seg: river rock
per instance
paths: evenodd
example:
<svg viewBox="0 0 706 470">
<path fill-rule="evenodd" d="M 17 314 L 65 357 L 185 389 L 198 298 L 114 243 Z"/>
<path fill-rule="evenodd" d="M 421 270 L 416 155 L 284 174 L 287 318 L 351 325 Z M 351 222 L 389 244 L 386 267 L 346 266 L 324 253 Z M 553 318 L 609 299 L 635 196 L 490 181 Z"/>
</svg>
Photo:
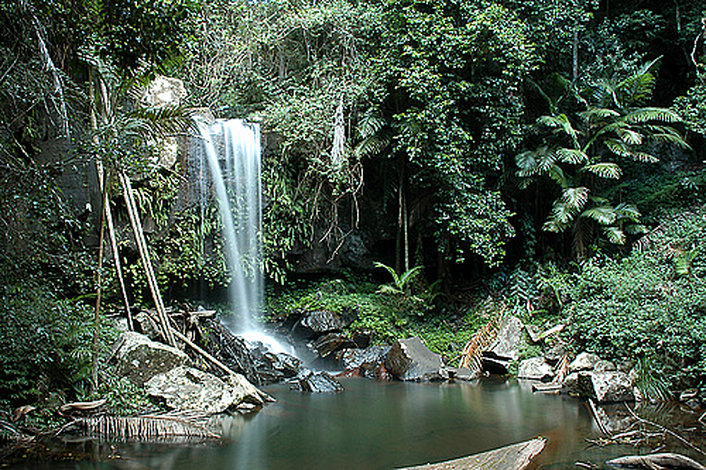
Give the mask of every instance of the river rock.
<svg viewBox="0 0 706 470">
<path fill-rule="evenodd" d="M 483 370 L 492 374 L 507 374 L 510 363 L 518 359 L 520 346 L 524 329 L 522 322 L 516 316 L 507 316 L 502 322 L 496 339 L 492 345 L 487 350 L 482 353 L 481 362 Z"/>
<path fill-rule="evenodd" d="M 305 339 L 311 339 L 330 332 L 339 332 L 344 328 L 350 324 L 349 320 L 336 313 L 324 310 L 320 311 L 306 312 L 301 316 L 292 329 L 292 333 L 295 337 L 299 337 Z"/>
<path fill-rule="evenodd" d="M 230 410 L 242 409 L 250 410 L 252 405 L 259 406 L 272 399 L 249 383 L 245 377 L 239 374 L 228 378 L 224 381 L 212 374 L 185 366 L 179 366 L 167 372 L 156 375 L 145 384 L 147 393 L 152 397 L 164 401 L 167 407 L 175 411 L 184 412 L 190 411 L 211 414 L 221 413 Z"/>
<path fill-rule="evenodd" d="M 567 353 L 567 349 L 565 344 L 561 342 L 556 342 L 547 348 L 544 353 L 544 358 L 547 363 L 555 367 L 564 357 Z"/>
<path fill-rule="evenodd" d="M 412 337 L 407 339 L 399 340 L 392 346 L 386 355 L 384 363 L 387 371 L 394 377 L 399 380 L 408 381 L 418 381 L 441 380 L 440 371 L 443 367 L 443 364 L 441 356 L 429 350 L 418 337 Z"/>
<path fill-rule="evenodd" d="M 142 385 L 155 376 L 159 374 L 188 363 L 190 359 L 184 352 L 176 348 L 150 340 L 147 336 L 134 332 L 125 332 L 120 335 L 117 345 L 119 345 L 115 356 L 118 367 L 118 373 L 125 376 L 136 385 Z"/>
<path fill-rule="evenodd" d="M 613 362 L 605 360 L 600 360 L 595 364 L 594 368 L 594 372 L 598 373 L 603 372 L 607 372 L 616 371 L 617 369 L 616 365 Z"/>
<path fill-rule="evenodd" d="M 517 376 L 520 379 L 536 380 L 545 382 L 553 379 L 555 375 L 552 367 L 546 363 L 543 357 L 536 357 L 524 360 L 520 363 Z"/>
<path fill-rule="evenodd" d="M 353 348 L 357 345 L 351 340 L 345 336 L 339 333 L 328 333 L 316 339 L 312 344 L 313 348 L 317 351 L 319 357 L 324 358 L 328 357 L 335 352 L 347 348 Z"/>
<path fill-rule="evenodd" d="M 333 392 L 339 392 L 344 390 L 343 386 L 334 378 L 328 373 L 324 371 L 314 372 L 305 368 L 292 382 L 292 389 L 304 392 L 318 393 Z"/>
<path fill-rule="evenodd" d="M 460 367 L 456 369 L 456 373 L 454 377 L 455 380 L 467 381 L 471 381 L 477 379 L 480 375 L 480 370 L 473 370 L 467 367 Z"/>
<path fill-rule="evenodd" d="M 371 344 L 373 336 L 373 331 L 366 329 L 362 330 L 358 330 L 354 332 L 351 338 L 354 343 L 355 343 L 357 348 L 363 349 L 368 348 Z"/>
<path fill-rule="evenodd" d="M 601 360 L 599 356 L 590 353 L 582 352 L 569 364 L 569 372 L 575 372 L 593 370 L 596 364 Z"/>
<path fill-rule="evenodd" d="M 635 397 L 633 393 L 633 388 L 632 381 L 628 375 L 622 372 L 612 371 L 608 372 L 594 372 L 590 375 L 593 388 L 593 393 L 599 403 L 608 403 L 630 401 L 634 401 Z"/>
<path fill-rule="evenodd" d="M 292 355 L 285 353 L 276 353 L 266 352 L 256 361 L 256 365 L 261 384 L 266 384 L 277 383 L 296 376 L 301 369 L 302 361 Z"/>
<path fill-rule="evenodd" d="M 496 339 L 492 346 L 486 352 L 489 356 L 499 358 L 513 360 L 517 360 L 519 356 L 519 349 L 522 337 L 524 327 L 521 321 L 515 316 L 507 316 L 502 322 Z"/>
<path fill-rule="evenodd" d="M 336 354 L 336 358 L 343 369 L 347 371 L 362 367 L 373 368 L 379 366 L 383 361 L 385 356 L 390 349 L 390 346 L 372 346 L 365 349 L 345 349 L 340 351 Z"/>
</svg>

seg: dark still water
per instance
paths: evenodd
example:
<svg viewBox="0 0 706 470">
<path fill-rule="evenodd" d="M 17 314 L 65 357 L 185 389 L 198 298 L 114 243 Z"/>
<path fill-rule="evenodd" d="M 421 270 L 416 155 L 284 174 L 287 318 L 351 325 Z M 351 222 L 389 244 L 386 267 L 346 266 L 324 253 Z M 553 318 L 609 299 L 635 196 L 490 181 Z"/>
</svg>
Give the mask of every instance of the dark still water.
<svg viewBox="0 0 706 470">
<path fill-rule="evenodd" d="M 537 460 L 535 469 L 575 469 L 575 461 L 590 462 L 601 465 L 608 458 L 637 452 L 635 449 L 615 446 L 601 447 L 590 446 L 584 439 L 597 437 L 586 405 L 572 398 L 534 394 L 514 381 L 485 381 L 469 384 L 433 384 L 379 383 L 362 379 L 342 380 L 347 391 L 336 394 L 305 394 L 288 390 L 285 385 L 266 388 L 278 401 L 251 417 L 225 417 L 222 423 L 229 441 L 219 445 L 96 444 L 83 443 L 83 451 L 100 459 L 111 453 L 113 458 L 102 463 L 74 462 L 38 466 L 45 468 L 216 469 L 388 469 L 451 459 L 499 447 L 541 435 L 549 438 L 549 445 Z"/>
</svg>

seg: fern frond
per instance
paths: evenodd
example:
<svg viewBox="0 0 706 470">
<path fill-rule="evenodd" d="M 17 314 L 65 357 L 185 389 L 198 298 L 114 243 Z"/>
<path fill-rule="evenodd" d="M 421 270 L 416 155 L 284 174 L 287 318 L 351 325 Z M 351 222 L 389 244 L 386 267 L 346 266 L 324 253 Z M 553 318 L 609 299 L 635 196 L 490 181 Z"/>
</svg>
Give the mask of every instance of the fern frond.
<svg viewBox="0 0 706 470">
<path fill-rule="evenodd" d="M 395 269 L 383 263 L 377 261 L 373 263 L 374 267 L 379 268 L 385 269 L 392 277 L 395 285 L 399 285 L 399 277 Z"/>
</svg>

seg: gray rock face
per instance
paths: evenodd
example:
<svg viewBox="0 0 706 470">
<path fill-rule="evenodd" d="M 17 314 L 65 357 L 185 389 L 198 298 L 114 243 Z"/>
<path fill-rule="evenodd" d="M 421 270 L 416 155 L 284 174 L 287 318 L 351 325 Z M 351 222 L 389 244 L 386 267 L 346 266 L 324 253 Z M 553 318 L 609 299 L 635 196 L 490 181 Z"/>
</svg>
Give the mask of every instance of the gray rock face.
<svg viewBox="0 0 706 470">
<path fill-rule="evenodd" d="M 249 410 L 273 399 L 260 391 L 251 384 L 240 374 L 230 377 L 224 381 L 213 375 L 187 366 L 179 366 L 167 372 L 155 376 L 145 384 L 147 392 L 150 396 L 164 401 L 167 407 L 176 411 L 191 411 L 212 414 L 220 413 L 241 408 Z"/>
<path fill-rule="evenodd" d="M 605 360 L 600 360 L 595 364 L 594 368 L 594 372 L 605 372 L 616 371 L 617 369 L 616 365 L 613 363 L 609 361 Z"/>
<path fill-rule="evenodd" d="M 591 379 L 596 400 L 600 403 L 608 403 L 630 401 L 634 401 L 635 397 L 633 393 L 632 381 L 627 374 L 620 372 L 613 371 L 609 372 L 595 372 L 591 375 Z"/>
<path fill-rule="evenodd" d="M 315 372 L 308 370 L 303 370 L 294 380 L 291 388 L 294 390 L 299 390 L 303 392 L 319 393 L 336 392 L 344 391 L 343 387 L 338 381 L 325 371 Z"/>
<path fill-rule="evenodd" d="M 340 333 L 328 333 L 316 339 L 313 343 L 313 347 L 321 358 L 325 358 L 337 351 L 343 349 L 356 347 L 354 342 Z"/>
<path fill-rule="evenodd" d="M 524 327 L 520 319 L 514 316 L 508 316 L 503 321 L 496 340 L 486 353 L 490 357 L 512 360 L 517 360 L 519 355 L 519 349 Z"/>
<path fill-rule="evenodd" d="M 633 391 L 632 381 L 626 373 L 614 371 L 600 372 L 581 371 L 569 374 L 564 380 L 562 387 L 562 392 L 575 396 L 586 398 L 595 398 L 598 403 L 609 403 L 629 401 L 633 401 L 635 398 Z"/>
<path fill-rule="evenodd" d="M 374 368 L 379 367 L 390 348 L 389 346 L 372 346 L 365 349 L 346 349 L 339 351 L 336 356 L 344 370 L 346 371 L 362 367 L 365 368 Z"/>
<path fill-rule="evenodd" d="M 439 371 L 443 368 L 443 363 L 440 355 L 434 353 L 427 348 L 418 337 L 414 337 L 397 341 L 388 352 L 385 358 L 385 367 L 392 376 L 400 380 L 407 381 L 420 381 L 437 380 L 441 378 Z"/>
<path fill-rule="evenodd" d="M 126 332 L 121 334 L 119 341 L 120 346 L 115 356 L 118 364 L 118 372 L 137 385 L 142 385 L 155 376 L 168 371 L 174 368 L 189 363 L 189 358 L 185 353 L 173 347 L 153 341 L 141 334 L 134 332 Z"/>
<path fill-rule="evenodd" d="M 456 373 L 454 377 L 455 380 L 468 381 L 474 380 L 478 378 L 481 373 L 477 370 L 472 370 L 466 367 L 457 368 Z"/>
<path fill-rule="evenodd" d="M 518 379 L 524 379 L 542 381 L 549 381 L 554 378 L 555 374 L 551 366 L 545 362 L 544 358 L 540 357 L 533 358 L 527 359 L 520 363 L 518 371 Z"/>
<path fill-rule="evenodd" d="M 328 311 L 316 311 L 305 313 L 297 322 L 292 329 L 292 333 L 297 336 L 308 339 L 332 332 L 339 332 L 348 325 L 348 322 L 336 313 Z"/>
<path fill-rule="evenodd" d="M 601 360 L 600 357 L 594 354 L 583 352 L 578 355 L 569 365 L 570 372 L 575 372 L 593 370 L 596 364 Z"/>
<path fill-rule="evenodd" d="M 509 316 L 503 319 L 497 338 L 488 350 L 483 352 L 481 361 L 483 370 L 492 374 L 507 374 L 510 362 L 517 360 L 524 330 L 522 322 L 516 316 Z"/>
</svg>

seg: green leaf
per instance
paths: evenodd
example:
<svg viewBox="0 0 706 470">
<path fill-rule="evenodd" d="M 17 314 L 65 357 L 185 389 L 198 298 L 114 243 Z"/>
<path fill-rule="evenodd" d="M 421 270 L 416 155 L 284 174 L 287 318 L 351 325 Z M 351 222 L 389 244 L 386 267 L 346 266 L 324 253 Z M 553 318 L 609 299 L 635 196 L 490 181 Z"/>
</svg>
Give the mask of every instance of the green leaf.
<svg viewBox="0 0 706 470">
<path fill-rule="evenodd" d="M 596 163 L 598 164 L 587 165 L 582 168 L 584 170 L 592 173 L 602 178 L 611 179 L 619 179 L 622 175 L 622 170 L 617 164 L 613 163 Z"/>
<path fill-rule="evenodd" d="M 603 227 L 603 232 L 611 243 L 622 245 L 625 243 L 626 238 L 624 232 L 619 227 L 611 226 Z"/>
<path fill-rule="evenodd" d="M 592 208 L 585 211 L 581 214 L 582 217 L 589 218 L 593 220 L 602 225 L 610 225 L 614 223 L 617 219 L 617 214 L 615 210 L 612 206 L 601 206 Z"/>
<path fill-rule="evenodd" d="M 586 162 L 590 159 L 587 154 L 581 150 L 575 149 L 561 148 L 557 150 L 556 154 L 560 157 L 561 161 L 572 164 L 578 164 Z"/>
</svg>

